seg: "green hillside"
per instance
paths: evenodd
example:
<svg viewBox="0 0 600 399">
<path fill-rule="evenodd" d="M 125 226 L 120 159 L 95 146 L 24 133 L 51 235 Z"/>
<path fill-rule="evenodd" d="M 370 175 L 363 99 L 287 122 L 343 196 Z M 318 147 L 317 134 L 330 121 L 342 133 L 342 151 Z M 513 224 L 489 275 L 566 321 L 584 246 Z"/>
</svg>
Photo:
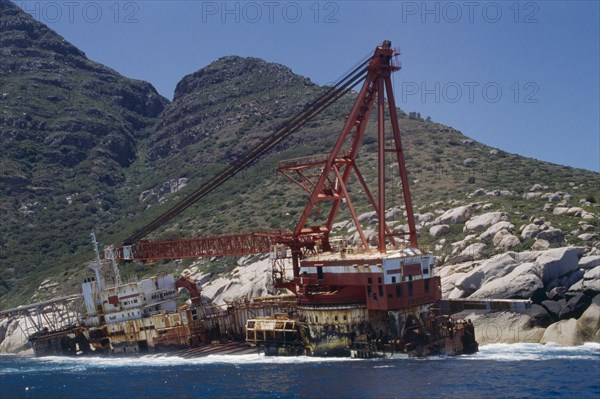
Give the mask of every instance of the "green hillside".
<svg viewBox="0 0 600 399">
<path fill-rule="evenodd" d="M 30 297 L 44 275 L 63 272 L 66 276 L 74 265 L 82 260 L 80 248 L 89 246 L 89 234 L 92 229 L 111 224 L 120 217 L 125 206 L 118 193 L 126 179 L 126 171 L 137 157 L 137 145 L 147 137 L 147 130 L 167 103 L 150 84 L 125 78 L 109 68 L 87 59 L 84 53 L 7 0 L 0 2 L 0 139 L 0 207 L 2 218 L 0 229 L 0 295 L 3 305 L 9 297 L 12 303 Z"/>
</svg>

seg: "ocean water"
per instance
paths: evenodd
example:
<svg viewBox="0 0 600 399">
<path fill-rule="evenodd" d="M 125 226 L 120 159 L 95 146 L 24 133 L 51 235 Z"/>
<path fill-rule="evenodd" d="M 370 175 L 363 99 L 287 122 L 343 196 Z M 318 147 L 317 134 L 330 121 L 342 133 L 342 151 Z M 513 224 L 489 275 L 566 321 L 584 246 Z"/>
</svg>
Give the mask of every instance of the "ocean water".
<svg viewBox="0 0 600 399">
<path fill-rule="evenodd" d="M 578 347 L 564 347 L 534 344 L 495 344 L 481 347 L 480 352 L 474 355 L 457 357 L 436 357 L 424 359 L 365 359 L 293 357 L 266 357 L 262 355 L 214 356 L 192 359 L 151 355 L 135 358 L 85 358 L 0 356 L 0 398 L 107 398 L 331 398 L 585 398 L 600 399 L 600 344 L 588 344 Z"/>
</svg>

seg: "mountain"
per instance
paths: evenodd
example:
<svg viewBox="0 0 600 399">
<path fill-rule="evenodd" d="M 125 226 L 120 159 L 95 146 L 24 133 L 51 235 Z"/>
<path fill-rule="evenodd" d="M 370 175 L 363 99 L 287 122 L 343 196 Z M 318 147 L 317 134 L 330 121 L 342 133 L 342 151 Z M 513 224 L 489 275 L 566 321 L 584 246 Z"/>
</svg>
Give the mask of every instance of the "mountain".
<svg viewBox="0 0 600 399">
<path fill-rule="evenodd" d="M 0 0 L 1 102 L 0 128 L 2 155 L 0 173 L 2 224 L 0 228 L 0 308 L 78 291 L 81 276 L 89 272 L 81 265 L 93 257 L 88 234 L 95 228 L 102 244 L 118 243 L 186 195 L 268 135 L 284 121 L 325 89 L 281 65 L 254 58 L 226 56 L 183 78 L 177 86 L 172 103 L 161 97 L 149 83 L 129 79 L 106 67 L 87 59 L 83 52 L 6 0 Z M 531 217 L 543 217 L 545 222 L 565 232 L 564 240 L 551 245 L 573 244 L 599 246 L 597 235 L 586 241 L 574 233 L 583 223 L 582 217 L 553 211 L 557 204 L 568 209 L 576 205 L 593 217 L 584 221 L 596 232 L 599 174 L 526 158 L 484 145 L 443 124 L 421 119 L 417 112 L 398 113 L 414 204 L 420 214 L 438 216 L 448 209 L 475 202 L 506 214 L 514 226 L 525 227 Z M 205 198 L 150 237 L 181 237 L 293 227 L 308 197 L 274 170 L 280 160 L 329 152 L 357 94 L 349 93 L 262 159 Z M 444 245 L 427 227 L 421 230 L 421 244 L 441 247 L 436 250 L 442 260 L 452 256 L 453 246 L 468 234 L 462 222 L 449 225 Z M 375 181 L 376 137 L 373 124 L 368 128 L 358 162 L 367 181 Z M 163 271 L 177 271 L 189 265 L 188 261 L 141 265 L 123 265 L 123 273 L 152 274 Z M 236 260 L 221 259 L 202 263 L 207 272 L 230 271 Z M 389 189 L 388 207 L 400 206 L 399 189 Z M 356 195 L 355 205 L 360 213 L 368 211 L 366 200 Z M 535 240 L 524 239 L 516 250 L 530 249 Z M 339 220 L 349 220 L 348 211 L 341 212 Z M 486 256 L 500 250 L 490 244 Z M 357 195 L 361 190 L 355 183 L 349 189 Z M 337 232 L 343 235 L 353 234 L 345 227 Z M 535 183 L 544 188 L 530 192 Z M 390 174 L 393 184 L 400 180 Z M 399 226 L 404 223 L 399 211 Z"/>
<path fill-rule="evenodd" d="M 94 227 L 113 222 L 123 207 L 118 194 L 119 187 L 125 180 L 126 170 L 137 157 L 137 147 L 148 135 L 148 130 L 167 103 L 149 83 L 126 78 L 106 67 L 86 58 L 85 54 L 47 27 L 36 21 L 10 1 L 0 0 L 0 149 L 1 153 L 0 182 L 2 223 L 0 229 L 0 294 L 4 298 L 9 292 L 30 290 L 28 276 L 37 281 L 51 270 L 68 273 L 78 249 L 83 245 L 89 247 L 89 234 Z"/>
</svg>

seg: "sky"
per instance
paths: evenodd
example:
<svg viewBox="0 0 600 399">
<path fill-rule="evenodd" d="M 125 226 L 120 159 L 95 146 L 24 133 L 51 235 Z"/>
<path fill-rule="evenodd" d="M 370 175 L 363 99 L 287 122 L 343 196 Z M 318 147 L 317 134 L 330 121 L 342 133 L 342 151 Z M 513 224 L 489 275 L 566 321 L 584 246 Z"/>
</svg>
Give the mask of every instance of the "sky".
<svg viewBox="0 0 600 399">
<path fill-rule="evenodd" d="M 456 129 L 476 140 L 505 151 L 559 164 L 600 172 L 600 1 L 280 1 L 91 1 L 83 0 L 17 1 L 16 4 L 85 52 L 88 58 L 107 65 L 127 77 L 149 81 L 164 96 L 171 99 L 178 80 L 225 55 L 251 56 L 282 64 L 320 84 L 332 83 L 385 39 L 401 51 L 402 70 L 394 74 L 394 87 L 397 105 L 407 112 L 413 111 Z"/>
</svg>

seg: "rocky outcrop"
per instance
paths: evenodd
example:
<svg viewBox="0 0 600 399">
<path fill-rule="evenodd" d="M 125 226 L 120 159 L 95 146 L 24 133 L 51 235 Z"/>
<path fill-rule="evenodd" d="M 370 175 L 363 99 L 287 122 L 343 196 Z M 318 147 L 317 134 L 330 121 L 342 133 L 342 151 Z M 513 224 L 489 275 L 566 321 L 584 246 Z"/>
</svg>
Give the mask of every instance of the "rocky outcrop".
<svg viewBox="0 0 600 399">
<path fill-rule="evenodd" d="M 441 269 L 443 294 L 448 298 L 451 293 L 453 298 L 467 298 L 478 290 L 483 289 L 476 294 L 476 298 L 483 298 L 487 296 L 499 298 L 517 298 L 528 299 L 542 293 L 541 301 L 547 299 L 552 291 L 559 288 L 566 292 L 588 292 L 600 291 L 600 287 L 596 287 L 600 282 L 600 268 L 587 270 L 579 268 L 579 259 L 584 249 L 580 247 L 566 247 L 550 249 L 544 251 L 508 252 L 495 256 L 486 260 L 475 260 L 468 263 L 466 255 L 462 263 L 444 265 Z M 504 237 L 509 236 L 507 232 Z"/>
<path fill-rule="evenodd" d="M 525 314 L 530 317 L 530 324 L 533 326 L 545 328 L 551 324 L 552 324 L 553 320 L 551 316 L 543 306 L 536 304 L 532 304 L 530 308 L 525 311 Z"/>
<path fill-rule="evenodd" d="M 492 298 L 501 299 L 524 298 L 531 298 L 537 290 L 543 288 L 543 283 L 539 276 L 535 263 L 529 262 L 515 267 L 512 272 L 502 277 L 492 279 L 481 285 L 482 286 L 469 297 L 472 298 Z"/>
<path fill-rule="evenodd" d="M 188 179 L 183 177 L 176 179 L 171 179 L 152 189 L 143 191 L 139 196 L 138 200 L 143 203 L 145 202 L 149 202 L 154 199 L 162 202 L 171 194 L 175 193 L 184 188 L 187 184 Z"/>
<path fill-rule="evenodd" d="M 560 243 L 564 242 L 564 234 L 561 229 L 549 227 L 551 228 L 549 228 L 545 230 L 543 230 L 537 234 L 536 238 L 540 240 L 544 240 L 551 244 L 554 243 Z"/>
<path fill-rule="evenodd" d="M 499 250 L 503 252 L 508 251 L 517 247 L 521 243 L 519 239 L 505 230 L 499 230 L 494 236 L 492 241 L 497 250 Z"/>
<path fill-rule="evenodd" d="M 483 231 L 491 226 L 496 224 L 506 217 L 500 212 L 489 212 L 481 215 L 475 216 L 470 219 L 465 223 L 464 230 L 469 232 L 476 231 Z"/>
<path fill-rule="evenodd" d="M 2 320 L 0 324 L 0 354 L 11 354 L 32 355 L 33 351 L 27 341 L 27 337 L 24 333 L 25 320 L 21 317 L 10 317 Z"/>
<path fill-rule="evenodd" d="M 469 298 L 474 300 L 493 299 L 529 299 L 534 303 L 522 313 L 506 312 L 476 312 L 466 316 L 463 311 L 460 316 L 472 318 L 480 344 L 502 342 L 506 343 L 521 342 L 555 343 L 561 345 L 579 345 L 589 341 L 600 342 L 600 287 L 595 286 L 596 282 L 600 282 L 600 266 L 593 266 L 597 262 L 594 251 L 583 257 L 584 247 L 566 247 L 537 251 L 531 251 L 519 253 L 509 252 L 488 259 L 445 265 L 439 271 L 442 281 L 442 289 L 445 297 L 449 299 Z M 589 267 L 584 269 L 579 266 Z"/>
<path fill-rule="evenodd" d="M 576 319 L 569 319 L 567 320 L 562 320 L 551 325 L 545 330 L 540 342 L 543 344 L 553 343 L 561 345 L 570 346 L 580 345 L 585 342 L 585 338 L 581 333 L 578 327 Z"/>
<path fill-rule="evenodd" d="M 453 261 L 457 262 L 461 262 L 467 260 L 478 260 L 484 258 L 484 253 L 488 247 L 485 243 L 474 243 L 469 245 L 461 252 L 455 257 Z"/>
<path fill-rule="evenodd" d="M 471 208 L 467 206 L 462 206 L 455 208 L 451 209 L 443 213 L 442 215 L 435 219 L 434 224 L 454 224 L 463 223 L 469 219 L 472 213 Z"/>
<path fill-rule="evenodd" d="M 465 311 L 453 316 L 459 318 L 470 319 L 475 327 L 476 338 L 480 345 L 499 343 L 514 343 L 521 342 L 564 345 L 569 346 L 581 345 L 587 342 L 595 342 L 600 343 L 600 298 L 597 298 L 590 306 L 578 319 L 570 318 L 552 323 L 542 307 L 535 305 L 524 313 L 508 312 Z"/>
<path fill-rule="evenodd" d="M 264 296 L 269 294 L 273 294 L 274 290 L 271 274 L 271 261 L 267 258 L 256 260 L 250 260 L 246 258 L 241 258 L 236 268 L 231 272 L 229 276 L 224 276 L 213 279 L 202 286 L 202 295 L 207 298 L 213 303 L 218 304 L 222 304 L 228 301 L 241 300 L 249 299 Z"/>
<path fill-rule="evenodd" d="M 571 247 L 550 249 L 542 253 L 536 260 L 541 277 L 543 282 L 546 284 L 578 268 L 579 257 L 582 253 L 582 249 Z"/>
<path fill-rule="evenodd" d="M 510 312 L 470 313 L 466 311 L 460 316 L 472 321 L 475 327 L 475 333 L 478 344 L 483 345 L 498 343 L 515 343 L 520 342 L 539 343 L 546 329 L 532 325 L 531 319 L 528 315 Z"/>
<path fill-rule="evenodd" d="M 600 294 L 596 295 L 589 307 L 585 311 L 577 321 L 577 327 L 585 341 L 594 341 L 600 342 Z"/>
<path fill-rule="evenodd" d="M 492 225 L 485 231 L 479 235 L 479 240 L 485 240 L 493 237 L 501 231 L 511 231 L 514 229 L 514 225 L 507 221 L 501 221 Z"/>
<path fill-rule="evenodd" d="M 441 225 L 432 226 L 429 231 L 429 234 L 434 237 L 438 237 L 442 235 L 447 233 L 449 230 L 449 225 L 445 224 Z"/>
<path fill-rule="evenodd" d="M 451 290 L 455 288 L 459 288 L 465 293 L 465 297 L 480 289 L 483 284 L 494 279 L 500 278 L 512 272 L 515 267 L 528 259 L 536 259 L 532 256 L 523 255 L 509 252 L 507 253 L 498 255 L 483 261 L 462 263 L 460 269 L 455 269 L 458 265 L 449 265 L 442 268 L 442 282 L 444 288 L 444 282 L 450 275 L 454 274 L 454 270 L 459 270 L 463 272 L 462 278 L 456 280 L 454 286 L 445 284 L 446 290 Z M 443 292 L 448 293 L 448 291 Z"/>
<path fill-rule="evenodd" d="M 536 224 L 532 223 L 525 226 L 521 232 L 521 238 L 525 239 L 534 238 L 538 235 L 541 230 L 541 228 Z"/>
<path fill-rule="evenodd" d="M 182 78 L 176 87 L 172 106 L 165 109 L 151 136 L 149 154 L 151 160 L 167 157 L 184 149 L 210 140 L 211 136 L 232 128 L 242 134 L 248 132 L 262 119 L 286 116 L 290 116 L 301 109 L 305 102 L 304 93 L 310 98 L 318 91 L 318 87 L 308 79 L 295 74 L 286 66 L 251 57 L 226 56 L 218 59 L 207 66 Z M 214 150 L 211 158 L 220 162 L 232 160 L 240 154 L 235 154 L 237 140 L 230 143 L 225 143 Z M 269 129 L 256 129 L 255 133 L 266 134 Z M 246 145 L 251 138 L 244 135 L 244 141 Z M 252 137 L 252 141 L 264 138 Z M 277 101 L 274 97 L 276 91 Z"/>
</svg>

